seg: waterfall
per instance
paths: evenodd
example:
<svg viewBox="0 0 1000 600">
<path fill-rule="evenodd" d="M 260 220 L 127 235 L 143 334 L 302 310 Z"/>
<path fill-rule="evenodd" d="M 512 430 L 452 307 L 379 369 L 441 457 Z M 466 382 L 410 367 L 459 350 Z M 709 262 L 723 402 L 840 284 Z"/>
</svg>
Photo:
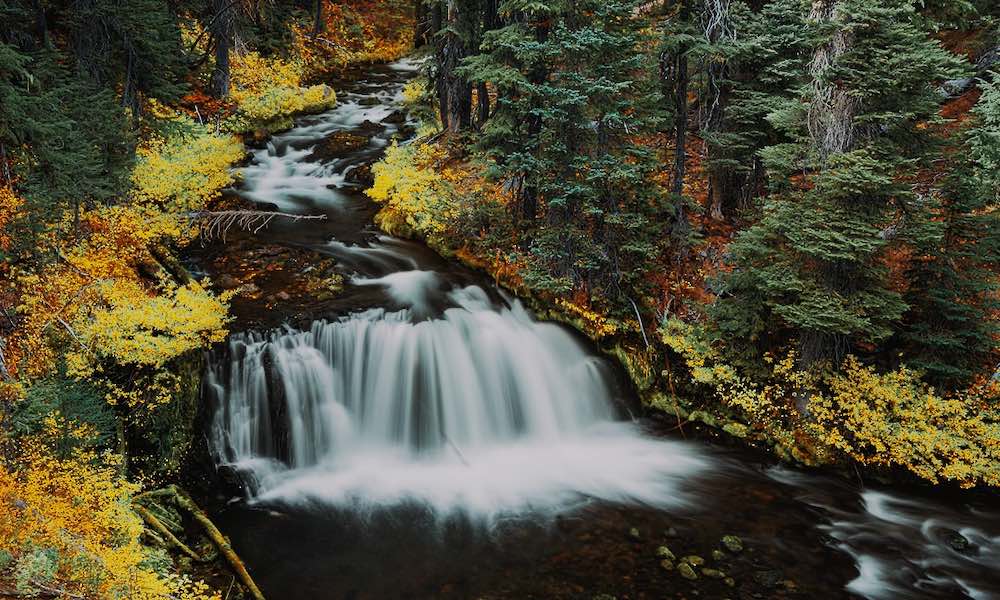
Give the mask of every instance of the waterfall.
<svg viewBox="0 0 1000 600">
<path fill-rule="evenodd" d="M 226 359 L 215 363 L 208 378 L 219 399 L 213 427 L 213 447 L 219 459 L 248 477 L 254 499 L 295 504 L 388 504 L 416 500 L 446 512 L 457 509 L 493 514 L 522 509 L 556 508 L 591 497 L 659 504 L 681 502 L 673 481 L 698 469 L 702 462 L 678 445 L 643 438 L 633 424 L 618 420 L 608 366 L 559 325 L 535 321 L 517 301 L 497 308 L 483 289 L 471 285 L 445 294 L 449 305 L 437 318 L 420 318 L 411 310 L 373 309 L 334 321 L 316 321 L 308 331 L 285 330 L 232 336 Z M 429 285 L 415 274 L 381 283 L 398 286 L 389 293 L 418 306 Z"/>
</svg>

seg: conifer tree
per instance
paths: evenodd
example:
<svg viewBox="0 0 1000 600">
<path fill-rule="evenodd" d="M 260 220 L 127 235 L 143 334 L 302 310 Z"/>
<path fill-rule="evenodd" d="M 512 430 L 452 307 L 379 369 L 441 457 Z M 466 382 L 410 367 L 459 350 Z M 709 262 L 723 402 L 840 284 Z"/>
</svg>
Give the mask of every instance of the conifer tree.
<svg viewBox="0 0 1000 600">
<path fill-rule="evenodd" d="M 986 369 L 994 369 L 1000 329 L 995 317 L 1000 306 L 995 268 L 1000 262 L 1000 218 L 995 209 L 1000 199 L 1000 83 L 984 83 L 981 97 L 966 128 L 966 141 L 952 156 L 951 169 L 939 201 L 929 208 L 932 218 L 925 223 L 931 231 L 915 249 L 917 254 L 909 273 L 909 288 L 905 298 L 910 307 L 901 336 L 905 359 L 909 365 L 924 371 L 927 378 L 934 383 L 952 389 L 968 384 Z"/>
<path fill-rule="evenodd" d="M 644 54 L 639 51 L 639 23 L 635 20 L 632 2 L 616 0 L 607 2 L 539 3 L 515 0 L 500 7 L 511 24 L 488 35 L 482 56 L 466 62 L 465 72 L 477 82 L 489 82 L 498 89 L 499 101 L 496 113 L 484 129 L 483 146 L 494 162 L 494 173 L 505 181 L 520 205 L 533 259 L 525 277 L 540 288 L 563 292 L 578 288 L 623 291 L 634 282 L 643 262 L 653 251 L 647 220 L 652 206 L 644 181 L 652 167 L 648 151 L 631 142 L 631 137 L 648 131 L 652 122 L 647 88 L 648 68 Z"/>
<path fill-rule="evenodd" d="M 771 116 L 797 138 L 797 143 L 772 145 L 762 152 L 773 178 L 786 179 L 789 189 L 768 199 L 759 222 L 741 234 L 730 248 L 735 269 L 725 280 L 727 295 L 712 309 L 723 335 L 733 343 L 746 339 L 742 349 L 751 355 L 787 340 L 794 341 L 803 367 L 826 361 L 837 363 L 844 354 L 885 340 L 897 330 L 908 305 L 889 279 L 887 249 L 923 232 L 918 222 L 922 201 L 909 181 L 933 154 L 933 136 L 927 124 L 935 120 L 940 99 L 934 86 L 960 72 L 959 62 L 930 38 L 911 0 L 819 0 L 812 4 L 810 18 L 825 38 L 813 51 L 806 107 Z"/>
</svg>

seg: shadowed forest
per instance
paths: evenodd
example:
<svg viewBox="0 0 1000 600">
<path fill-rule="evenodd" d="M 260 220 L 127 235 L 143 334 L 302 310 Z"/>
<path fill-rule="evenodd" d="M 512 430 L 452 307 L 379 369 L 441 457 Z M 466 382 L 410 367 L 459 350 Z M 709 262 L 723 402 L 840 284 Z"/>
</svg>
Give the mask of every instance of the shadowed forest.
<svg viewBox="0 0 1000 600">
<path fill-rule="evenodd" d="M 745 532 L 726 520 L 721 531 L 669 512 L 699 504 L 684 484 L 734 459 L 784 485 L 807 486 L 782 470 L 919 497 L 899 504 L 899 515 L 927 500 L 956 511 L 986 502 L 1000 486 L 1000 7 L 992 0 L 0 0 L 0 598 L 229 599 L 229 598 L 995 598 L 1000 515 L 980 537 L 954 524 L 936 539 L 949 553 L 939 563 L 901 548 L 903 580 L 866 568 L 865 550 L 822 526 L 807 543 L 850 554 L 822 580 L 818 565 L 784 568 L 766 550 L 764 523 L 778 522 L 783 493 L 764 491 L 732 502 L 764 505 Z M 498 560 L 494 575 L 403 571 L 398 589 L 373 584 L 348 567 L 296 588 L 293 576 L 274 574 L 295 535 L 274 543 L 275 557 L 258 555 L 274 538 L 252 538 L 245 531 L 274 532 L 267 509 L 298 519 L 318 506 L 367 515 L 356 549 L 339 548 L 367 569 L 385 551 L 386 579 L 395 572 L 392 549 L 366 553 L 381 510 L 466 516 L 491 532 L 469 562 Z M 601 572 L 571 550 L 540 550 L 531 572 L 509 556 L 498 523 L 514 514 L 571 514 L 581 503 L 595 532 L 615 538 L 594 552 L 617 566 Z M 301 580 L 333 568 L 303 562 Z M 836 515 L 837 502 L 811 504 L 810 512 Z M 749 474 L 730 488 L 766 486 Z M 858 502 L 879 515 L 871 495 Z"/>
</svg>

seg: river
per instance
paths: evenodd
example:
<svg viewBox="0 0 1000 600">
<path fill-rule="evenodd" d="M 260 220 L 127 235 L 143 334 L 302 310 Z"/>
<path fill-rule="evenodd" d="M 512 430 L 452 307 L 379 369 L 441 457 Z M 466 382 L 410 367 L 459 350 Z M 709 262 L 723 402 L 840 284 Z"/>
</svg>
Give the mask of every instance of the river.
<svg viewBox="0 0 1000 600">
<path fill-rule="evenodd" d="M 659 432 L 655 421 L 630 418 L 637 401 L 619 374 L 581 335 L 561 325 L 539 322 L 516 300 L 479 274 L 443 259 L 422 245 L 381 234 L 371 222 L 374 209 L 356 175 L 411 125 L 402 116 L 402 87 L 418 67 L 405 59 L 341 84 L 337 108 L 298 120 L 292 130 L 273 136 L 243 169 L 239 195 L 264 207 L 303 214 L 326 214 L 326 221 L 276 221 L 259 235 L 270 243 L 313 250 L 333 258 L 347 282 L 334 307 L 313 322 L 236 333 L 208 369 L 213 413 L 210 442 L 218 463 L 239 474 L 247 490 L 215 515 L 268 598 L 277 600 L 371 598 L 749 598 L 1000 599 L 1000 511 L 981 497 L 912 489 L 904 491 L 768 463 L 749 454 Z M 317 153 L 317 143 L 349 133 L 368 140 L 340 153 Z M 692 554 L 706 559 L 695 580 L 681 575 L 679 559 Z M 677 557 L 665 566 L 663 546 Z"/>
</svg>

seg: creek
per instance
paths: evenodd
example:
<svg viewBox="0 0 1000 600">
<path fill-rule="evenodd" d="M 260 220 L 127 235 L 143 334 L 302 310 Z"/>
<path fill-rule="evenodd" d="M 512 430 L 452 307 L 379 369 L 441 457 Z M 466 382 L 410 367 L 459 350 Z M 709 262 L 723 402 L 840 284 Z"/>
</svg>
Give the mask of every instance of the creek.
<svg viewBox="0 0 1000 600">
<path fill-rule="evenodd" d="M 372 224 L 373 207 L 356 175 L 413 125 L 402 111 L 402 87 L 419 66 L 406 60 L 372 70 L 338 88 L 339 104 L 327 113 L 299 118 L 293 129 L 273 136 L 243 169 L 239 195 L 267 209 L 328 217 L 294 222 L 276 220 L 260 235 L 270 243 L 308 249 L 333 258 L 347 282 L 334 310 L 304 326 L 285 326 L 235 333 L 209 366 L 210 444 L 219 465 L 240 475 L 246 491 L 214 515 L 268 598 L 277 600 L 363 598 L 632 598 L 969 598 L 977 600 L 1000 598 L 1000 511 L 983 498 L 917 489 L 896 489 L 775 465 L 753 455 L 667 432 L 653 420 L 632 419 L 637 400 L 617 369 L 578 333 L 562 325 L 538 321 L 520 302 L 475 272 L 443 259 L 421 244 L 384 235 Z M 699 555 L 724 576 L 704 573 L 693 581 L 661 566 L 661 545 L 678 556 Z M 340 152 L 317 152 L 326 139 L 345 135 L 366 140 Z M 721 538 L 728 534 L 740 536 L 742 551 L 723 549 Z"/>
</svg>

